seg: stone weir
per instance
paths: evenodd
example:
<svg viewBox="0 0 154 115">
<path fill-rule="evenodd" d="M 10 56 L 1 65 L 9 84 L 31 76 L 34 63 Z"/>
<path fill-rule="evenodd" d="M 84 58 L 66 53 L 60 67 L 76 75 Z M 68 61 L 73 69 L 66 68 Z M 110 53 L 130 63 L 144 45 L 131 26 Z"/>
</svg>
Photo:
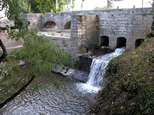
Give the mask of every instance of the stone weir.
<svg viewBox="0 0 154 115">
<path fill-rule="evenodd" d="M 86 53 L 87 54 L 82 55 L 78 55 L 77 60 L 77 67 L 78 69 L 83 71 L 90 72 L 90 68 L 92 61 L 92 59 L 99 56 L 104 55 L 108 53 L 110 53 L 114 51 L 114 49 L 111 49 L 107 47 L 102 47 L 98 49 L 94 49 L 94 51 Z"/>
<path fill-rule="evenodd" d="M 55 69 L 55 70 L 52 71 L 52 72 L 60 74 L 68 78 L 68 79 L 75 80 L 82 82 L 87 82 L 88 78 L 88 73 L 90 72 L 90 68 L 92 61 L 93 58 L 104 55 L 110 53 L 114 51 L 114 49 L 111 49 L 107 47 L 103 46 L 102 48 L 94 48 L 96 49 L 92 51 L 83 55 L 79 55 L 77 58 L 77 68 L 75 69 L 70 68 L 65 66 L 66 67 L 61 67 L 57 65 Z"/>
</svg>

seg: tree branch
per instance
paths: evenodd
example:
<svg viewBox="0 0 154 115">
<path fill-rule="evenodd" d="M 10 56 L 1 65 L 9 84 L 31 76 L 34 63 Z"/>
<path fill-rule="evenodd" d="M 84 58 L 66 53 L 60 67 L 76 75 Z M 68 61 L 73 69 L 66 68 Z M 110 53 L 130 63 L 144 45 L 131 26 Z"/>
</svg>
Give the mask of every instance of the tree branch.
<svg viewBox="0 0 154 115">
<path fill-rule="evenodd" d="M 29 81 L 21 88 L 13 95 L 7 99 L 2 103 L 0 103 L 0 109 L 4 106 L 10 101 L 16 97 L 18 95 L 24 90 L 26 89 L 28 85 L 32 82 L 35 77 L 35 75 L 33 75 Z"/>
<path fill-rule="evenodd" d="M 4 62 L 5 57 L 6 59 L 7 53 L 6 49 L 1 39 L 0 40 L 0 47 L 2 48 L 3 52 L 2 56 L 0 58 L 0 64 L 3 60 Z"/>
</svg>

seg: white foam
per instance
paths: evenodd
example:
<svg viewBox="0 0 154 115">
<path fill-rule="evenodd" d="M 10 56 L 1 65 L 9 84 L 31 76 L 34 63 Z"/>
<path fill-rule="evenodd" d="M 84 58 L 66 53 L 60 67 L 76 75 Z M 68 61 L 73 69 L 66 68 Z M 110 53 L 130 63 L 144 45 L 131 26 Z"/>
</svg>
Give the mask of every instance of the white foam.
<svg viewBox="0 0 154 115">
<path fill-rule="evenodd" d="M 88 76 L 88 81 L 85 83 L 78 83 L 77 86 L 80 91 L 84 92 L 88 92 L 97 93 L 102 87 L 103 77 L 105 73 L 105 69 L 107 66 L 110 60 L 120 55 L 124 52 L 125 52 L 126 48 L 124 47 L 122 48 L 117 48 L 115 51 L 115 52 L 100 56 L 99 57 L 93 58 L 89 75 Z"/>
</svg>

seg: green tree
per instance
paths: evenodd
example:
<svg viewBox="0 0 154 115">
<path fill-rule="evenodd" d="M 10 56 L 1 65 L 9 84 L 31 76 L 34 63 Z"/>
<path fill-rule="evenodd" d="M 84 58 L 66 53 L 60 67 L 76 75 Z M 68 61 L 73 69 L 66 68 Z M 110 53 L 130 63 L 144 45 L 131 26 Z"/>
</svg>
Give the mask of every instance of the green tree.
<svg viewBox="0 0 154 115">
<path fill-rule="evenodd" d="M 40 3 L 34 0 L 19 0 L 18 2 L 21 9 L 21 10 L 25 11 L 22 13 L 28 13 L 26 12 L 33 13 L 41 13 L 40 9 L 38 9 L 40 8 L 36 6 L 40 6 Z M 51 12 L 51 10 L 49 6 L 46 8 L 45 7 L 45 12 Z M 54 5 L 56 4 L 56 0 L 49 0 L 52 5 Z M 60 2 L 64 0 L 59 0 Z M 64 5 L 63 3 L 62 5 Z M 55 7 L 57 6 L 53 6 Z"/>
<path fill-rule="evenodd" d="M 22 14 L 23 13 L 27 13 L 28 11 L 28 5 L 26 1 L 24 0 L 19 0 L 18 3 L 19 1 L 19 6 L 21 9 Z"/>
<path fill-rule="evenodd" d="M 18 52 L 15 50 L 8 55 L 5 47 L 1 39 L 0 40 L 0 47 L 2 48 L 3 52 L 0 58 L 1 65 L 0 68 L 0 85 L 1 91 L 4 93 L 0 93 L 0 108 L 1 108 L 8 102 L 12 99 L 28 86 L 35 78 L 42 78 L 47 75 L 51 74 L 51 70 L 53 70 L 57 64 L 63 66 L 61 65 L 65 64 L 68 57 L 66 53 L 58 48 L 50 39 L 44 36 L 39 36 L 37 35 L 37 31 L 35 29 L 29 30 L 28 31 L 28 26 L 30 23 L 21 17 L 23 10 L 21 10 L 21 1 L 19 0 L 2 0 L 3 4 L 3 8 L 9 6 L 8 13 L 7 11 L 7 16 L 9 19 L 14 21 L 14 26 L 20 31 L 16 32 L 13 30 L 7 30 L 8 35 L 8 39 L 16 39 L 14 40 L 19 41 L 22 39 L 24 42 L 23 48 Z M 56 14 L 57 12 L 54 4 L 51 4 L 50 0 L 35 0 L 39 5 L 38 7 L 44 16 L 46 10 L 48 9 L 53 10 Z M 58 87 L 60 84 L 56 78 L 52 76 L 49 80 L 51 83 L 55 83 L 53 84 Z M 18 63 L 22 60 L 26 62 L 23 68 L 19 68 Z M 28 1 L 25 0 L 27 3 Z"/>
<path fill-rule="evenodd" d="M 37 13 L 41 13 L 40 9 L 36 6 L 39 6 L 40 4 L 40 3 L 34 0 L 26 0 L 28 5 L 29 12 Z M 50 7 L 48 5 L 47 8 L 46 7 L 45 12 L 51 12 Z M 50 0 L 48 1 L 52 4 L 56 4 L 56 0 Z M 57 8 L 57 10 L 58 10 L 58 9 Z"/>
<path fill-rule="evenodd" d="M 107 0 L 107 9 L 113 9 L 110 7 L 113 7 L 113 3 L 111 2 L 116 1 L 125 1 L 123 0 Z"/>
<path fill-rule="evenodd" d="M 105 7 L 96 7 L 92 10 L 102 10 L 107 9 L 107 6 L 103 6 Z M 112 6 L 110 6 L 109 9 L 114 9 L 114 7 Z"/>
<path fill-rule="evenodd" d="M 69 11 L 73 10 L 74 6 L 74 4 L 75 0 L 60 0 L 62 1 L 66 4 L 63 5 L 67 5 L 67 11 Z"/>
<path fill-rule="evenodd" d="M 67 3 L 67 1 L 65 0 L 58 0 L 59 9 L 62 11 L 67 11 L 69 9 L 65 10 L 67 9 L 64 7 Z"/>
</svg>

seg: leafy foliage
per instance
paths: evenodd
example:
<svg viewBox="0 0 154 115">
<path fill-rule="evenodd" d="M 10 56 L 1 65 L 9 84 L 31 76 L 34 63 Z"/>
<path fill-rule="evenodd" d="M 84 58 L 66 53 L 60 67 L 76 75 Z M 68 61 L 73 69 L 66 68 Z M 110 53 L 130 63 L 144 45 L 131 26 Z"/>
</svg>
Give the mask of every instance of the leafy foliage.
<svg viewBox="0 0 154 115">
<path fill-rule="evenodd" d="M 45 15 L 46 10 L 49 9 L 56 13 L 57 15 L 60 10 L 56 10 L 56 5 L 55 4 L 50 2 L 50 0 L 35 0 L 37 4 L 38 2 L 39 4 L 40 5 L 36 7 L 40 9 L 39 10 L 43 13 L 41 14 Z"/>
<path fill-rule="evenodd" d="M 34 0 L 28 0 L 29 3 L 31 3 L 31 12 L 35 13 L 39 13 L 42 12 L 40 8 L 40 3 L 39 3 Z M 69 4 L 70 2 L 70 0 L 58 0 L 58 5 L 59 9 L 57 13 L 60 11 L 67 11 L 65 7 L 65 5 Z M 56 7 L 56 0 L 49 0 L 52 6 L 53 7 L 46 7 L 45 12 L 51 12 L 51 8 L 53 12 L 57 12 L 55 11 Z M 76 0 L 73 0 L 73 4 L 74 2 Z M 71 6 L 74 7 L 74 6 L 75 5 Z M 48 5 L 50 6 L 49 3 Z"/>
<path fill-rule="evenodd" d="M 42 78 L 47 75 L 51 74 L 51 70 L 54 69 L 56 63 L 62 66 L 67 60 L 67 54 L 63 51 L 62 51 L 48 38 L 44 36 L 39 36 L 37 35 L 37 31 L 34 29 L 28 30 L 28 27 L 30 23 L 21 17 L 22 12 L 23 13 L 27 11 L 21 8 L 24 6 L 24 1 L 26 5 L 26 3 L 30 1 L 28 0 L 23 0 L 25 1 L 17 0 L 2 0 L 3 4 L 2 8 L 7 7 L 8 7 L 7 18 L 14 21 L 14 28 L 18 28 L 18 32 L 13 29 L 9 30 L 7 30 L 8 35 L 8 39 L 14 39 L 19 42 L 20 42 L 21 38 L 24 42 L 23 48 L 21 48 L 19 52 L 15 50 L 5 57 L 3 61 L 5 62 L 1 63 L 0 70 L 0 104 L 9 97 L 13 95 L 18 90 L 28 82 L 33 77 L 38 78 Z M 46 9 L 52 9 L 55 13 L 59 13 L 58 12 L 55 8 L 55 4 L 51 4 L 50 0 L 35 0 L 39 5 L 38 7 L 44 16 Z M 51 77 L 50 80 L 52 84 L 53 82 L 55 86 L 59 87 L 60 83 L 58 81 L 55 77 Z M 22 67 L 19 66 L 21 61 L 25 61 L 25 65 Z"/>
<path fill-rule="evenodd" d="M 31 5 L 31 12 L 36 13 L 41 13 L 41 9 L 40 11 L 39 6 L 40 6 L 39 3 L 34 0 L 28 0 L 28 3 L 32 4 Z M 46 8 L 45 10 L 44 8 L 45 12 L 51 12 L 51 8 L 49 6 L 47 7 Z M 52 5 L 55 4 L 55 0 L 49 0 Z M 54 5 L 54 7 L 55 7 L 55 6 Z"/>
<path fill-rule="evenodd" d="M 7 58 L 7 61 L 0 69 L 2 77 L 0 82 L 3 92 L 9 93 L 10 92 L 6 92 L 10 90 L 13 92 L 15 91 L 26 83 L 32 76 L 33 75 L 38 78 L 42 78 L 44 76 L 51 74 L 51 70 L 53 70 L 55 66 L 55 64 L 58 64 L 62 66 L 67 60 L 67 56 L 65 52 L 61 51 L 50 39 L 44 36 L 38 36 L 35 30 L 30 30 L 32 31 L 28 31 L 26 34 L 22 33 L 20 37 L 24 40 L 24 45 L 18 53 L 15 49 Z M 56 85 L 54 86 L 58 86 L 57 82 L 58 83 L 56 78 L 53 77 L 49 79 Z M 21 69 L 19 65 L 21 60 L 25 61 L 25 64 L 23 68 Z M 9 37 L 13 36 L 11 34 L 12 34 L 19 37 L 20 34 L 18 32 L 16 33 L 11 33 Z M 12 84 L 13 84 L 11 87 L 9 86 Z"/>
<path fill-rule="evenodd" d="M 103 6 L 105 7 L 96 7 L 92 10 L 100 10 L 107 9 L 107 6 Z M 109 6 L 109 9 L 114 9 L 114 7 L 113 6 Z"/>
<path fill-rule="evenodd" d="M 21 10 L 21 12 L 26 13 L 28 12 L 28 5 L 26 1 L 24 0 L 20 0 L 18 1 L 19 5 L 19 6 Z"/>
<path fill-rule="evenodd" d="M 69 55 L 67 55 L 68 59 L 67 60 L 64 64 L 66 66 L 70 67 L 74 67 L 76 63 L 75 58 L 74 58 Z"/>
<path fill-rule="evenodd" d="M 74 4 L 75 0 L 65 0 L 58 0 L 59 8 L 61 11 L 69 11 L 69 9 L 68 5 L 71 5 L 73 5 L 71 7 L 72 9 L 76 6 Z M 66 10 L 65 5 L 67 5 L 67 9 Z M 71 1 L 72 1 L 72 4 L 71 3 Z"/>
</svg>

